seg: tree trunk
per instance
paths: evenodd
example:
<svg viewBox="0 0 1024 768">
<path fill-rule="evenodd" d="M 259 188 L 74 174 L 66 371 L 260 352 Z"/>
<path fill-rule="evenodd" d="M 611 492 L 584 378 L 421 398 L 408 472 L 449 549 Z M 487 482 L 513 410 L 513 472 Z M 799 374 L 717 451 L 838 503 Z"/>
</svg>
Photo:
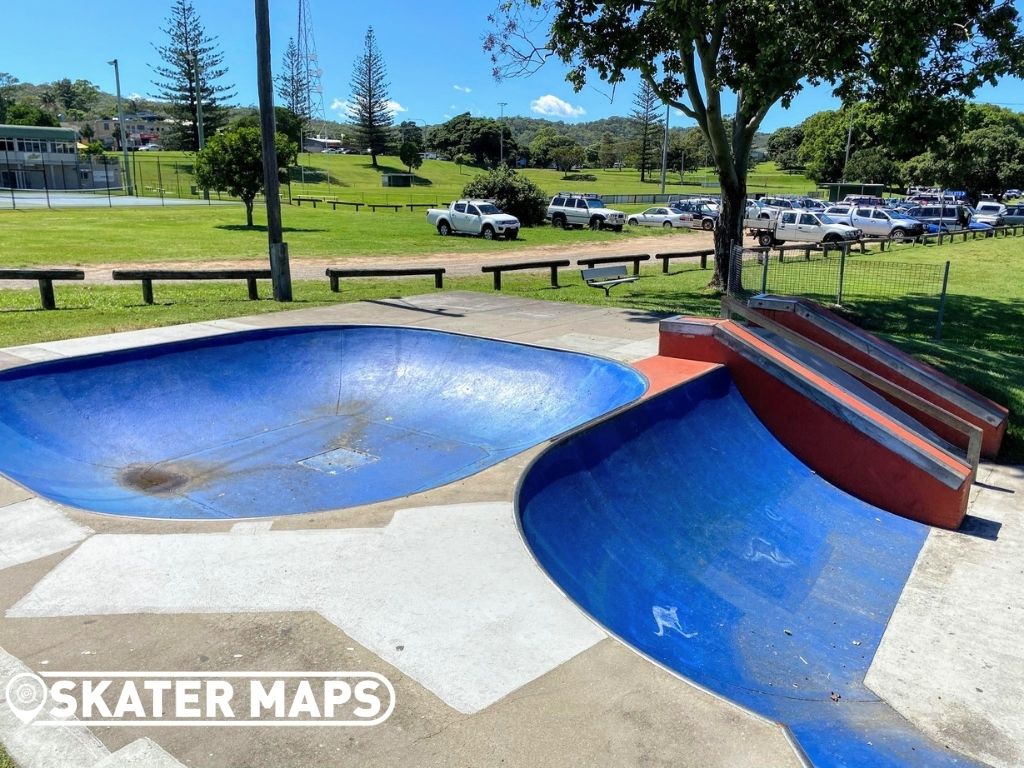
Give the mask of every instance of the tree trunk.
<svg viewBox="0 0 1024 768">
<path fill-rule="evenodd" d="M 254 226 L 253 221 L 253 216 L 254 198 L 249 197 L 249 198 L 242 199 L 245 205 L 247 221 L 247 225 L 250 229 Z"/>
<path fill-rule="evenodd" d="M 371 154 L 372 163 L 372 167 L 376 168 L 378 167 L 377 158 L 377 154 L 374 150 Z"/>
<path fill-rule="evenodd" d="M 712 285 L 724 291 L 729 285 L 729 276 L 731 264 L 731 246 L 743 244 L 743 221 L 745 216 L 746 198 L 745 185 L 725 184 L 723 179 L 721 189 L 721 213 L 714 233 L 715 259 L 715 272 Z M 740 272 L 737 270 L 733 277 L 733 290 L 741 289 Z"/>
</svg>

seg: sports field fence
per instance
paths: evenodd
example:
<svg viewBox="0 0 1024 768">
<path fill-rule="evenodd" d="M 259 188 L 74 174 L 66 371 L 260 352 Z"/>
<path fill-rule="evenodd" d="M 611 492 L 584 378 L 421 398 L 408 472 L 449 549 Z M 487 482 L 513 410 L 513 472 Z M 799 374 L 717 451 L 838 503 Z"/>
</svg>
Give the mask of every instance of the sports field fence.
<svg viewBox="0 0 1024 768">
<path fill-rule="evenodd" d="M 809 251 L 805 258 L 785 260 L 773 257 L 769 249 L 734 246 L 732 246 L 727 293 L 744 300 L 761 293 L 805 297 L 825 305 L 838 308 L 870 330 L 917 335 L 931 334 L 935 340 L 941 339 L 950 268 L 950 261 L 939 264 L 922 264 L 872 258 L 867 254 L 856 254 L 848 246 Z"/>
</svg>

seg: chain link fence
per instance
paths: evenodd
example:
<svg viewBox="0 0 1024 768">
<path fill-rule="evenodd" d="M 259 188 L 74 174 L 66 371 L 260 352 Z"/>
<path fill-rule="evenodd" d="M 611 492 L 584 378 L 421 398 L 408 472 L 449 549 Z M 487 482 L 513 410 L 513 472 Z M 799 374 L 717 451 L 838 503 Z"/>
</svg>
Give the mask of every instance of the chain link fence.
<svg viewBox="0 0 1024 768">
<path fill-rule="evenodd" d="M 889 260 L 879 260 L 851 252 L 847 247 L 803 252 L 798 257 L 773 255 L 771 249 L 732 247 L 727 289 L 729 294 L 744 299 L 760 293 L 806 297 L 822 304 L 839 308 L 866 328 L 877 331 L 918 335 L 931 333 L 934 339 L 941 338 L 950 264 L 914 264 Z"/>
</svg>

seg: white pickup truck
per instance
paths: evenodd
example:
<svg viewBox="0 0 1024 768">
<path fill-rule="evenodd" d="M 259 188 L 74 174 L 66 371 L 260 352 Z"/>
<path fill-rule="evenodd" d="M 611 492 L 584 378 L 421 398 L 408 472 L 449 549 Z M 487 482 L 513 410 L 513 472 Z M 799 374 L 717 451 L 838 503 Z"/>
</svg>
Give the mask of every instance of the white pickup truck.
<svg viewBox="0 0 1024 768">
<path fill-rule="evenodd" d="M 788 241 L 819 243 L 833 243 L 858 240 L 862 234 L 861 230 L 844 223 L 838 222 L 825 215 L 805 210 L 781 210 L 776 219 L 749 218 L 749 212 L 743 226 L 758 239 L 759 245 L 764 246 L 780 245 Z"/>
<path fill-rule="evenodd" d="M 445 236 L 452 234 L 467 234 L 479 236 L 489 240 L 502 236 L 509 240 L 517 239 L 521 222 L 515 217 L 502 212 L 489 200 L 456 200 L 449 204 L 448 209 L 428 209 L 426 214 L 427 222 L 436 228 L 440 235 Z"/>
</svg>

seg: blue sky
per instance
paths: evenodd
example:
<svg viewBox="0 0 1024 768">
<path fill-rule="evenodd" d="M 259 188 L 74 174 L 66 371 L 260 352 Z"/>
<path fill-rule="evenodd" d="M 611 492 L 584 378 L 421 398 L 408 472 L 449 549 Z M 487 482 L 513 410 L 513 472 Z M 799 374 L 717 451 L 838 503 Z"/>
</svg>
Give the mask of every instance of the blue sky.
<svg viewBox="0 0 1024 768">
<path fill-rule="evenodd" d="M 387 66 L 397 118 L 438 123 L 460 112 L 498 116 L 498 102 L 508 102 L 503 113 L 578 121 L 628 114 L 636 80 L 627 83 L 614 93 L 599 80 L 578 94 L 564 81 L 565 68 L 553 60 L 531 77 L 495 83 L 481 41 L 487 27 L 486 17 L 498 0 L 448 0 L 444 3 L 390 0 L 365 3 L 348 0 L 309 0 L 317 48 L 322 69 L 325 107 L 329 114 L 350 96 L 350 74 L 368 25 L 373 25 Z M 42 7 L 24 2 L 4 2 L 1 68 L 23 81 L 42 82 L 66 77 L 87 79 L 113 93 L 113 69 L 105 61 L 119 58 L 123 94 L 154 94 L 150 65 L 158 61 L 153 46 L 166 42 L 162 31 L 172 0 L 131 4 L 101 3 L 90 7 L 68 0 L 48 0 Z M 256 103 L 253 0 L 193 0 L 209 34 L 217 35 L 241 105 Z M 776 105 L 763 122 L 763 131 L 794 124 L 816 111 L 838 106 L 826 86 L 802 92 L 788 111 Z M 298 0 L 270 0 L 274 68 L 278 67 L 289 36 L 296 36 Z M 1010 79 L 978 92 L 977 99 L 1024 110 L 1024 82 Z M 671 124 L 686 126 L 690 121 L 676 113 Z"/>
</svg>

